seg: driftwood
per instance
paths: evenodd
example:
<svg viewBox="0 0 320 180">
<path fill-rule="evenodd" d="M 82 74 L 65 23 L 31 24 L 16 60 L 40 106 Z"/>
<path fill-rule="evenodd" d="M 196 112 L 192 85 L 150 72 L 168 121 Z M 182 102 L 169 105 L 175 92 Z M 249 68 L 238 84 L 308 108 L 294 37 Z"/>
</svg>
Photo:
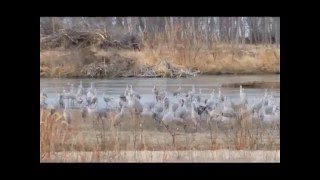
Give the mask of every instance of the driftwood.
<svg viewBox="0 0 320 180">
<path fill-rule="evenodd" d="M 182 77 L 195 76 L 201 71 L 192 71 L 189 67 L 189 69 L 178 68 L 173 66 L 171 63 L 166 60 L 162 60 L 157 63 L 157 64 L 152 66 L 148 65 L 145 65 L 140 68 L 140 73 L 137 74 L 137 77 L 168 77 L 173 78 Z"/>
</svg>

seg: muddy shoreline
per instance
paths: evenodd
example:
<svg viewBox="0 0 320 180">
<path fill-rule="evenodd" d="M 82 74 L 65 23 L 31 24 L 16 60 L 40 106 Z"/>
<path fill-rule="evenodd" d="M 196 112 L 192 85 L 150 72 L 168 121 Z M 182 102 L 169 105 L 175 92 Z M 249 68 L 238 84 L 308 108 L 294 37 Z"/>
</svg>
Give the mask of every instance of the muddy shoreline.
<svg viewBox="0 0 320 180">
<path fill-rule="evenodd" d="M 231 83 L 223 84 L 222 87 L 228 87 L 237 88 L 241 85 L 243 86 L 241 87 L 248 88 L 274 88 L 279 89 L 280 87 L 280 82 L 267 82 L 253 81 L 253 82 L 237 83 Z"/>
<path fill-rule="evenodd" d="M 241 86 L 240 85 L 245 88 L 265 88 L 269 89 L 272 88 L 276 89 L 280 89 L 280 82 L 273 82 L 255 81 L 248 81 L 250 82 L 232 83 L 226 83 L 221 85 L 221 87 L 233 88 L 237 88 Z M 141 77 L 129 76 L 125 76 L 127 77 L 123 77 L 105 78 L 106 77 L 92 78 L 93 79 L 110 79 L 127 78 L 139 78 L 144 79 L 144 78 L 148 79 L 157 78 L 162 78 L 160 77 Z M 73 77 L 71 78 L 65 78 L 68 79 L 80 79 L 84 77 Z M 42 77 L 41 78 L 51 79 L 55 79 L 57 78 L 46 77 Z M 176 78 L 171 78 L 174 79 L 178 79 Z M 189 77 L 185 77 L 183 78 L 187 78 Z"/>
</svg>

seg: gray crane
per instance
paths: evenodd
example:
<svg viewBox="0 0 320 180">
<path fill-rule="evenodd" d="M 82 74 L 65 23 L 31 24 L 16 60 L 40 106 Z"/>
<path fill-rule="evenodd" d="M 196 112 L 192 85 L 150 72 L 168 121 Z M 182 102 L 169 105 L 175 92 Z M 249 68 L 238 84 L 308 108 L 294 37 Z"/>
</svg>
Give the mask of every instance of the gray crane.
<svg viewBox="0 0 320 180">
<path fill-rule="evenodd" d="M 63 112 L 63 116 L 66 122 L 67 120 L 68 124 L 71 124 L 71 113 L 69 108 L 68 110 L 68 106 L 65 102 L 65 107 Z"/>
</svg>

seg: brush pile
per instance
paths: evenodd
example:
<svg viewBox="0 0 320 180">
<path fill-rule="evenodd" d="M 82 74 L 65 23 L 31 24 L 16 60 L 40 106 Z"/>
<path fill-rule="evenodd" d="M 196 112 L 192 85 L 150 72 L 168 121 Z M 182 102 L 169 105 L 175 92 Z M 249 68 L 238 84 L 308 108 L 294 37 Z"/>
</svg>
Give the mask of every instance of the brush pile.
<svg viewBox="0 0 320 180">
<path fill-rule="evenodd" d="M 104 60 L 100 62 L 94 62 L 83 66 L 81 72 L 83 75 L 84 73 L 86 77 L 112 77 L 110 78 L 125 76 L 122 74 L 124 74 L 131 69 L 134 64 L 134 60 L 132 59 L 121 56 L 118 54 L 114 54 L 114 55 L 108 58 L 104 58 Z"/>
<path fill-rule="evenodd" d="M 161 60 L 155 65 L 143 65 L 137 70 L 133 70 L 134 62 L 132 59 L 127 58 L 117 55 L 116 55 L 110 59 L 107 59 L 102 62 L 97 62 L 86 65 L 82 68 L 81 73 L 85 74 L 87 78 L 88 77 L 112 77 L 110 78 L 119 77 L 140 77 L 144 78 L 159 77 L 168 77 L 172 78 L 185 77 L 195 76 L 201 71 L 195 71 L 190 68 L 186 69 L 176 67 L 166 60 Z"/>
<path fill-rule="evenodd" d="M 167 60 L 162 60 L 160 61 L 154 65 L 150 66 L 151 65 L 144 65 L 140 68 L 140 72 L 137 75 L 137 77 L 166 77 L 175 78 L 182 77 L 195 76 L 201 71 L 195 71 L 190 68 L 185 69 L 181 67 L 181 68 L 174 66 Z"/>
<path fill-rule="evenodd" d="M 40 50 L 52 49 L 57 48 L 61 48 L 61 47 L 66 49 L 71 48 L 75 48 L 79 49 L 91 46 L 99 47 L 99 48 L 107 50 L 109 48 L 127 49 L 140 50 L 142 46 L 141 40 L 138 36 L 134 35 L 129 35 L 129 34 L 125 36 L 121 39 L 113 39 L 109 34 L 99 30 L 87 32 L 85 31 L 76 31 L 69 29 L 62 29 L 58 33 L 47 36 L 40 36 Z"/>
</svg>

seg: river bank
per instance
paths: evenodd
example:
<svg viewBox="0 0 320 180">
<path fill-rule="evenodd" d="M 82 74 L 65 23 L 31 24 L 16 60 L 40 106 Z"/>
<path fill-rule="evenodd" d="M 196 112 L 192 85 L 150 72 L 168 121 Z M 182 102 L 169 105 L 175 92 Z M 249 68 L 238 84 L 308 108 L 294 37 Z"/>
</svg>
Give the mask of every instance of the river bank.
<svg viewBox="0 0 320 180">
<path fill-rule="evenodd" d="M 106 78 L 125 77 L 183 77 L 194 76 L 198 74 L 208 75 L 219 74 L 280 74 L 280 48 L 273 45 L 263 46 L 264 45 L 236 44 L 225 44 L 219 43 L 215 44 L 210 48 L 203 44 L 185 44 L 182 42 L 176 42 L 173 46 L 169 46 L 160 40 L 155 44 L 151 44 L 146 41 L 123 42 L 115 40 L 111 41 L 104 37 L 102 33 L 90 34 L 87 38 L 85 43 L 68 34 L 68 37 L 63 34 L 49 41 L 47 37 L 40 40 L 40 77 L 64 78 L 79 77 L 92 77 L 97 78 L 102 77 Z M 62 40 L 57 41 L 58 37 Z"/>
</svg>

